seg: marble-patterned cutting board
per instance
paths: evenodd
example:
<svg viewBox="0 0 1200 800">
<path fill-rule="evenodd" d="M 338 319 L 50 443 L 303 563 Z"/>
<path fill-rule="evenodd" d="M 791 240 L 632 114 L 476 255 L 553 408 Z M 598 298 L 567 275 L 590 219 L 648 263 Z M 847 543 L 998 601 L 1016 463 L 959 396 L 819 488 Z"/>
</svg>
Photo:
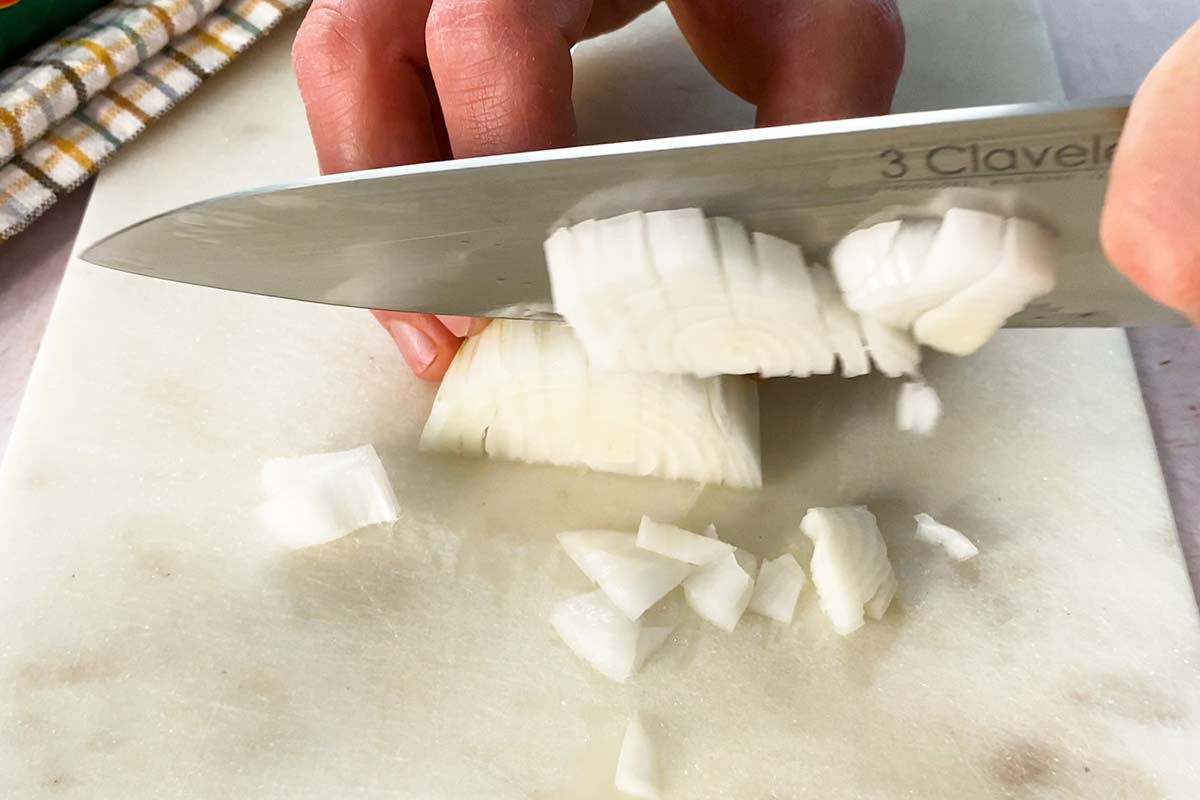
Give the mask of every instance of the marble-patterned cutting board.
<svg viewBox="0 0 1200 800">
<path fill-rule="evenodd" d="M 908 439 L 892 430 L 893 386 L 878 379 L 774 381 L 762 386 L 766 490 L 755 493 L 423 455 L 414 446 L 434 389 L 411 380 L 387 339 L 364 313 L 201 290 L 71 264 L 0 478 L 0 798 L 608 798 L 620 733 L 638 710 L 662 749 L 665 798 L 1077 798 L 1190 800 L 1200 794 L 1200 630 L 1124 336 L 1117 332 L 1007 332 L 973 360 L 935 359 L 928 369 L 949 410 L 932 440 Z M 545 618 L 555 602 L 588 587 L 552 540 L 561 527 L 632 527 L 643 512 L 695 526 L 714 521 L 726 537 L 766 557 L 792 548 L 806 565 L 810 551 L 795 527 L 807 506 L 866 501 L 879 513 L 902 588 L 887 617 L 846 640 L 833 635 L 807 589 L 790 629 L 748 616 L 732 635 L 687 618 L 640 676 L 616 686 L 583 667 L 551 634 Z M 116 161 L 96 185 L 80 243 L 162 208 L 234 188 L 310 175 L 315 167 L 287 62 L 288 28 L 214 81 Z M 913 51 L 901 101 L 905 108 L 1043 98 L 1058 92 L 1041 22 L 1028 1 L 906 2 Z M 267 457 L 363 444 L 377 444 L 404 508 L 400 520 L 307 552 L 280 553 L 253 520 L 258 465 Z M 740 124 L 747 110 L 703 80 L 659 15 L 621 38 L 582 47 L 579 92 L 589 139 L 631 134 L 638 117 L 594 110 L 651 108 L 639 86 L 673 86 L 653 104 L 678 115 L 642 130 L 677 133 Z M 911 539 L 911 515 L 923 509 L 971 534 L 983 554 L 963 567 Z M 641 79 L 625 56 L 631 41 L 652 56 Z"/>
</svg>

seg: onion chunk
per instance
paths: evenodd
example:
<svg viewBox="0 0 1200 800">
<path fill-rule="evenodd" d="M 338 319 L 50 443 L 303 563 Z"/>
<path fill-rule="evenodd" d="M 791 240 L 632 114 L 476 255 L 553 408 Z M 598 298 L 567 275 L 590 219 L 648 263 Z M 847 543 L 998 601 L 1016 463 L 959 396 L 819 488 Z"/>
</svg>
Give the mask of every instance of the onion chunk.
<svg viewBox="0 0 1200 800">
<path fill-rule="evenodd" d="M 740 549 L 723 555 L 693 572 L 683 583 L 685 598 L 690 608 L 702 618 L 725 631 L 732 632 L 748 606 L 753 593 L 757 564 L 755 558 L 750 554 Z"/>
<path fill-rule="evenodd" d="M 942 219 L 910 219 L 883 223 L 851 232 L 834 247 L 831 256 L 834 273 L 845 296 L 846 306 L 866 319 L 898 331 L 911 332 L 917 342 L 951 354 L 966 355 L 975 352 L 1015 314 L 1054 288 L 1054 235 L 1033 222 L 962 208 L 949 209 Z"/>
<path fill-rule="evenodd" d="M 653 553 L 693 565 L 704 565 L 733 552 L 734 547 L 717 539 L 714 526 L 712 536 L 696 534 L 676 526 L 657 522 L 644 515 L 638 529 L 636 540 L 637 547 Z"/>
<path fill-rule="evenodd" d="M 928 436 L 933 432 L 941 418 L 943 407 L 936 391 L 927 384 L 919 382 L 909 382 L 902 385 L 897 397 L 896 414 L 896 425 L 899 430 L 914 433 L 921 436 Z"/>
<path fill-rule="evenodd" d="M 496 319 L 484 332 L 464 342 L 441 384 L 421 437 L 421 449 L 536 463 L 589 467 L 594 470 L 750 488 L 761 488 L 757 391 L 752 380 L 727 376 L 702 379 L 688 376 L 596 370 L 570 328 L 557 323 Z"/>
<path fill-rule="evenodd" d="M 365 526 L 394 522 L 399 516 L 398 504 L 386 472 L 373 446 L 365 445 L 346 451 L 270 459 L 262 466 L 261 481 L 269 498 L 256 509 L 261 523 L 275 534 L 282 543 L 291 548 L 301 548 L 331 542 Z"/>
<path fill-rule="evenodd" d="M 659 800 L 660 794 L 659 766 L 656 749 L 640 718 L 635 717 L 629 724 L 623 739 L 617 762 L 614 780 L 615 787 L 622 793 L 640 800 Z"/>
<path fill-rule="evenodd" d="M 756 613 L 785 624 L 790 624 L 793 619 L 797 600 L 806 583 L 804 571 L 793 555 L 788 553 L 771 560 L 764 560 L 759 571 L 748 609 Z"/>
<path fill-rule="evenodd" d="M 551 613 L 550 622 L 555 631 L 572 652 L 606 677 L 618 682 L 623 682 L 640 668 L 649 656 L 659 649 L 670 634 L 670 627 L 647 627 L 630 619 L 608 600 L 603 591 L 598 591 L 570 598 L 558 604 Z"/>
<path fill-rule="evenodd" d="M 595 582 L 613 604 L 630 619 L 636 620 L 649 608 L 682 582 L 692 569 L 688 564 L 647 551 L 635 544 L 635 538 L 632 534 L 610 531 L 585 531 L 561 532 L 557 538 L 567 554 L 588 577 Z"/>
<path fill-rule="evenodd" d="M 865 614 L 877 619 L 883 616 L 894 595 L 897 584 L 875 516 L 863 506 L 810 509 L 801 522 L 801 531 L 815 543 L 810 572 L 823 610 L 838 634 L 846 636 L 863 626 Z"/>
<path fill-rule="evenodd" d="M 920 541 L 939 546 L 955 561 L 965 561 L 975 557 L 979 552 L 978 547 L 959 531 L 939 522 L 929 515 L 921 512 L 914 517 L 917 524 L 914 536 Z"/>
</svg>

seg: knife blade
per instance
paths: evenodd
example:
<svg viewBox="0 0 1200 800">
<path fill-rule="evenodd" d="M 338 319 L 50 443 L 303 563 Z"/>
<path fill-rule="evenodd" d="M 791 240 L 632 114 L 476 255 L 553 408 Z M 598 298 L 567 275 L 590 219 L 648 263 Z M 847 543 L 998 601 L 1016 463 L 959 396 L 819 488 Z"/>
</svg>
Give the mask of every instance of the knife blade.
<svg viewBox="0 0 1200 800">
<path fill-rule="evenodd" d="M 543 239 L 556 227 L 632 211 L 696 206 L 801 244 L 811 261 L 822 262 L 837 239 L 861 224 L 964 206 L 1037 220 L 1057 232 L 1061 254 L 1057 289 L 1009 321 L 1015 327 L 1175 325 L 1183 318 L 1149 299 L 1108 266 L 1098 240 L 1098 224 L 1112 159 L 1127 111 L 1127 102 L 1028 104 L 939 111 L 562 149 L 356 172 L 229 194 L 166 212 L 114 233 L 89 247 L 81 257 L 94 264 L 185 283 L 335 305 L 474 316 L 553 317 L 542 246 Z"/>
</svg>

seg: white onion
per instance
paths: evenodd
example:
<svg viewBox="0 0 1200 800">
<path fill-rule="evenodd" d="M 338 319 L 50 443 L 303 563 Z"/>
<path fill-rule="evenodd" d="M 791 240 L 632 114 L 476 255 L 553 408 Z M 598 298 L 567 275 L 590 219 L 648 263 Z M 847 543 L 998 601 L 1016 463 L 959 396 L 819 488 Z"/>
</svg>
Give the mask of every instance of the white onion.
<svg viewBox="0 0 1200 800">
<path fill-rule="evenodd" d="M 772 560 L 764 560 L 758 573 L 748 610 L 786 624 L 792 623 L 797 600 L 806 582 L 804 571 L 793 555 L 789 553 Z"/>
<path fill-rule="evenodd" d="M 930 386 L 921 382 L 908 382 L 901 386 L 897 397 L 896 414 L 896 423 L 899 430 L 925 436 L 930 435 L 936 427 L 942 415 L 942 404 L 936 391 Z"/>
<path fill-rule="evenodd" d="M 421 438 L 421 449 L 539 463 L 588 467 L 596 470 L 752 488 L 761 487 L 757 392 L 752 380 L 726 376 L 701 380 L 690 376 L 595 371 L 569 327 L 551 322 L 495 320 L 484 332 L 465 341 L 443 380 Z"/>
<path fill-rule="evenodd" d="M 979 552 L 978 547 L 973 543 L 961 532 L 939 522 L 929 515 L 924 513 L 918 513 L 914 518 L 917 523 L 915 536 L 918 540 L 941 547 L 954 561 L 964 561 L 976 557 Z"/>
<path fill-rule="evenodd" d="M 614 785 L 622 793 L 640 800 L 658 800 L 660 796 L 660 784 L 658 759 L 655 747 L 640 719 L 636 717 L 629 723 L 623 739 L 615 770 Z"/>
<path fill-rule="evenodd" d="M 394 522 L 398 517 L 398 504 L 385 470 L 373 446 L 365 445 L 347 451 L 270 459 L 262 467 L 261 480 L 269 498 L 257 508 L 258 519 L 288 547 L 299 548 L 330 542 L 368 525 Z"/>
<path fill-rule="evenodd" d="M 797 245 L 759 232 L 749 236 L 741 224 L 725 218 L 707 219 L 699 209 L 677 209 L 586 221 L 556 232 L 546 241 L 545 250 L 555 307 L 575 329 L 597 368 L 631 371 L 653 371 L 706 376 L 721 374 L 806 375 L 833 371 L 834 353 L 808 268 Z"/>
<path fill-rule="evenodd" d="M 939 350 L 957 355 L 967 355 L 975 352 L 1003 326 L 1009 317 L 1024 309 L 1031 301 L 1052 291 L 1055 285 L 1055 243 L 1051 234 L 1039 225 L 1025 220 L 1009 219 L 1005 229 L 998 263 L 984 276 L 959 291 L 941 305 L 928 311 L 915 321 L 913 331 L 918 341 Z"/>
<path fill-rule="evenodd" d="M 649 608 L 682 582 L 691 571 L 690 565 L 646 551 L 636 544 L 633 534 L 610 531 L 584 530 L 558 533 L 558 540 L 568 555 L 587 577 L 594 581 L 616 607 L 631 619 L 637 619 Z"/>
<path fill-rule="evenodd" d="M 876 519 L 864 506 L 810 509 L 801 522 L 801 531 L 813 541 L 814 549 L 810 571 L 823 611 L 831 621 L 836 632 L 845 637 L 864 625 L 864 613 L 878 619 L 884 614 L 896 590 L 896 581 Z"/>
<path fill-rule="evenodd" d="M 828 334 L 831 346 L 840 363 L 843 377 L 855 377 L 867 374 L 871 369 L 864 343 L 864 336 L 859 317 L 845 306 L 840 292 L 834 279 L 826 268 L 814 267 L 811 274 L 813 284 L 821 311 L 823 323 Z"/>
<path fill-rule="evenodd" d="M 1054 288 L 1054 245 L 1052 233 L 1031 222 L 963 208 L 953 208 L 941 220 L 913 219 L 883 223 L 850 233 L 833 248 L 830 260 L 849 309 L 885 327 L 912 332 L 917 342 L 959 356 L 977 351 L 1011 316 Z"/>
<path fill-rule="evenodd" d="M 705 620 L 726 631 L 733 631 L 748 605 L 752 596 L 757 565 L 753 556 L 740 549 L 732 553 L 727 553 L 695 570 L 683 583 L 686 601 L 690 608 Z"/>
<path fill-rule="evenodd" d="M 691 565 L 701 565 L 709 563 L 722 556 L 734 552 L 734 547 L 717 539 L 713 528 L 713 537 L 699 535 L 673 525 L 657 522 L 644 515 L 638 529 L 636 540 L 637 547 Z"/>
<path fill-rule="evenodd" d="M 647 658 L 659 648 L 669 635 L 671 629 L 662 627 L 643 627 L 639 622 L 631 620 L 609 601 L 602 590 L 570 598 L 558 604 L 551 613 L 550 622 L 555 631 L 572 652 L 606 677 L 618 682 L 623 682 L 640 668 Z"/>
</svg>

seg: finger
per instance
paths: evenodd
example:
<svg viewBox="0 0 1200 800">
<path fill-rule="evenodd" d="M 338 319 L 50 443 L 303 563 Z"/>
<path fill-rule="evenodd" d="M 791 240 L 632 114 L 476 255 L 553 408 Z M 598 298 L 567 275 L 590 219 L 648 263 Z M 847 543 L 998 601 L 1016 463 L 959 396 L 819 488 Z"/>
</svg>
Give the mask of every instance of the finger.
<svg viewBox="0 0 1200 800">
<path fill-rule="evenodd" d="M 430 381 L 441 380 L 458 350 L 463 340 L 449 331 L 441 321 L 433 315 L 382 311 L 371 312 L 390 334 L 412 372 L 419 378 Z"/>
<path fill-rule="evenodd" d="M 1200 117 L 1200 22 L 1175 44 L 1151 72 L 1135 98 L 1115 156 L 1101 227 L 1102 242 L 1111 261 L 1152 297 L 1185 313 L 1200 325 Z"/>
<path fill-rule="evenodd" d="M 427 53 L 455 158 L 567 146 L 574 142 L 576 127 L 571 99 L 572 73 L 570 47 L 582 37 L 592 4 L 590 0 L 434 0 L 426 26 Z"/>
<path fill-rule="evenodd" d="M 436 160 L 444 155 L 439 145 L 437 109 L 424 46 L 425 22 L 432 0 L 315 0 L 297 34 L 293 48 L 293 63 L 322 174 Z"/>
<path fill-rule="evenodd" d="M 594 0 L 583 34 L 583 39 L 590 38 L 619 29 L 658 4 L 662 0 Z"/>
<path fill-rule="evenodd" d="M 486 328 L 491 319 L 461 316 L 439 315 L 437 317 L 450 332 L 460 338 L 476 335 Z"/>
<path fill-rule="evenodd" d="M 672 12 L 698 58 L 724 86 L 758 107 L 757 125 L 764 126 L 888 113 L 904 61 L 904 31 L 894 0 L 743 0 L 734 4 L 725 0 L 666 0 Z"/>
</svg>

